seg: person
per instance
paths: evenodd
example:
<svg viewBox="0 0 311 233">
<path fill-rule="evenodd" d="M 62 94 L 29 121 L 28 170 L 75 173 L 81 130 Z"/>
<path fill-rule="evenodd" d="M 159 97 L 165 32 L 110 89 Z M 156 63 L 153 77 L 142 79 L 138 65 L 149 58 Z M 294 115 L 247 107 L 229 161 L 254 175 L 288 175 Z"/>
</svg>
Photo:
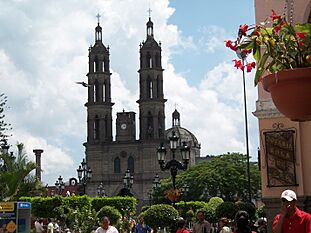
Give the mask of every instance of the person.
<svg viewBox="0 0 311 233">
<path fill-rule="evenodd" d="M 54 226 L 53 219 L 48 219 L 49 222 L 47 228 L 47 233 L 54 233 Z"/>
<path fill-rule="evenodd" d="M 222 217 L 219 221 L 218 223 L 219 229 L 220 230 L 219 233 L 231 233 L 232 231 L 230 227 L 229 226 L 229 222 L 227 218 L 226 217 Z"/>
<path fill-rule="evenodd" d="M 35 232 L 38 233 L 43 233 L 44 232 L 43 223 L 42 219 L 36 219 L 35 223 L 34 224 L 35 228 Z"/>
<path fill-rule="evenodd" d="M 264 218 L 260 218 L 259 220 L 258 218 L 257 225 L 258 223 L 257 233 L 267 233 L 267 226 L 266 219 Z"/>
<path fill-rule="evenodd" d="M 180 218 L 177 224 L 178 229 L 177 229 L 176 233 L 188 233 L 190 232 L 186 229 L 185 225 L 186 227 L 186 221 L 182 218 Z"/>
<path fill-rule="evenodd" d="M 143 216 L 141 219 L 140 217 L 140 221 L 137 224 L 135 230 L 136 233 L 146 233 L 150 232 L 148 233 L 152 232 L 152 231 L 151 227 L 146 224 L 145 224 Z"/>
<path fill-rule="evenodd" d="M 117 229 L 114 226 L 110 225 L 110 221 L 108 217 L 107 216 L 103 216 L 101 220 L 102 226 L 97 228 L 95 231 L 95 233 L 119 233 Z"/>
<path fill-rule="evenodd" d="M 296 193 L 292 190 L 284 190 L 281 195 L 281 200 L 282 202 L 279 214 L 275 216 L 272 226 L 273 233 L 287 233 L 291 232 L 304 233 L 311 233 L 311 216 L 310 214 L 300 210 L 298 208 L 296 205 L 297 199 Z"/>
<path fill-rule="evenodd" d="M 252 231 L 249 225 L 249 215 L 246 211 L 240 210 L 242 211 L 238 211 L 235 216 L 235 228 L 234 233 L 257 233 L 253 231 Z"/>
<path fill-rule="evenodd" d="M 211 229 L 211 224 L 207 221 L 205 220 L 205 216 L 203 211 L 199 210 L 197 213 L 197 219 L 198 221 L 194 224 L 192 233 L 210 233 Z"/>
</svg>

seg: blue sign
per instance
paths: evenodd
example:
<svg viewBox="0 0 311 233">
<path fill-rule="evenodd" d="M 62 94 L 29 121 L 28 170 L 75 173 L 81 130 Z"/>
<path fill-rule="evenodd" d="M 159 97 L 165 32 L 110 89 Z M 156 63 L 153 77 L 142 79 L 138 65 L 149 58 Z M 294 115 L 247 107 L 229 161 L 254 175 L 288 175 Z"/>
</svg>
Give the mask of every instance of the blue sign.
<svg viewBox="0 0 311 233">
<path fill-rule="evenodd" d="M 30 209 L 31 205 L 31 203 L 29 202 L 18 202 L 18 207 L 17 205 L 18 209 Z"/>
</svg>

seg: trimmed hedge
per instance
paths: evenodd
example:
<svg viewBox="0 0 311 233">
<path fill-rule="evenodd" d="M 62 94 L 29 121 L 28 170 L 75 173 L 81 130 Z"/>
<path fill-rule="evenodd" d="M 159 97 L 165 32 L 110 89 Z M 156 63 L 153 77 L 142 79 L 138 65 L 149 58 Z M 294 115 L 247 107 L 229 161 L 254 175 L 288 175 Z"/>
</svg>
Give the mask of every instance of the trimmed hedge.
<svg viewBox="0 0 311 233">
<path fill-rule="evenodd" d="M 58 217 L 58 212 L 56 208 L 61 206 L 65 206 L 69 207 L 73 209 L 80 209 L 83 207 L 89 206 L 96 211 L 99 211 L 102 207 L 107 206 L 111 206 L 118 210 L 122 215 L 130 215 L 135 212 L 136 208 L 136 199 L 132 197 L 107 197 L 97 198 L 99 197 L 94 198 L 86 196 L 77 196 L 63 197 L 58 195 L 51 197 L 21 197 L 19 201 L 25 201 L 30 202 L 32 206 L 31 211 L 33 216 L 37 217 L 46 218 L 54 218 Z"/>
<path fill-rule="evenodd" d="M 97 216 L 98 219 L 101 220 L 101 218 L 105 216 L 109 217 L 110 222 L 112 225 L 116 225 L 120 219 L 122 217 L 120 213 L 116 208 L 109 206 L 104 206 L 98 211 Z"/>
</svg>

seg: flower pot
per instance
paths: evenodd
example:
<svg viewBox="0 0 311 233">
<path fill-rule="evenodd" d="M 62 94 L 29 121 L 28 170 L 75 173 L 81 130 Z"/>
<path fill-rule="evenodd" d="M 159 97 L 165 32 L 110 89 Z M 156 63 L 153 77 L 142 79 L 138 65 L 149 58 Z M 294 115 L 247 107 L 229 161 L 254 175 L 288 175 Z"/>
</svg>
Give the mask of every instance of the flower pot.
<svg viewBox="0 0 311 233">
<path fill-rule="evenodd" d="M 311 67 L 309 68 L 297 68 L 289 70 L 285 70 L 265 76 L 263 80 L 263 87 L 266 91 L 270 92 L 272 99 L 277 109 L 283 114 L 287 117 L 294 121 L 311 121 Z"/>
</svg>

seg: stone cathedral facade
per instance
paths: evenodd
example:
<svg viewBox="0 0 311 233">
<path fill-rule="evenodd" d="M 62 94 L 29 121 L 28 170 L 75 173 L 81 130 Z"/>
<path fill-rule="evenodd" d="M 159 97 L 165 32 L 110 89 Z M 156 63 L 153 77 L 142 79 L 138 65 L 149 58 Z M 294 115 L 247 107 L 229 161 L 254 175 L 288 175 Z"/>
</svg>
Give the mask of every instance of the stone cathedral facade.
<svg viewBox="0 0 311 233">
<path fill-rule="evenodd" d="M 88 100 L 85 105 L 87 109 L 87 140 L 85 144 L 87 166 L 92 169 L 92 178 L 87 185 L 87 195 L 95 196 L 98 185 L 102 182 L 107 196 L 117 196 L 123 188 L 123 178 L 125 173 L 128 168 L 134 180 L 131 192 L 141 203 L 148 201 L 148 193 L 152 187 L 153 178 L 157 174 L 162 178 L 171 176 L 169 171 L 162 172 L 158 163 L 156 151 L 162 141 L 168 146 L 168 139 L 174 130 L 179 138 L 179 146 L 184 142 L 191 147 L 190 166 L 195 164 L 195 158 L 200 156 L 200 144 L 192 133 L 180 125 L 180 115 L 176 108 L 172 115 L 172 128 L 166 129 L 165 125 L 165 99 L 163 91 L 163 71 L 161 57 L 161 44 L 154 39 L 153 24 L 150 17 L 146 25 L 146 40 L 140 44 L 139 91 L 139 98 L 136 102 L 139 106 L 139 116 L 134 112 L 118 112 L 115 124 L 113 124 L 112 110 L 113 106 L 111 91 L 111 81 L 109 50 L 102 42 L 102 29 L 99 23 L 95 29 L 95 44 L 89 48 L 88 96 Z M 116 136 L 112 135 L 113 127 L 116 127 Z M 139 127 L 139 136 L 136 135 L 136 127 Z M 171 159 L 168 149 L 167 160 Z M 177 159 L 181 159 L 179 155 L 177 151 Z"/>
</svg>

